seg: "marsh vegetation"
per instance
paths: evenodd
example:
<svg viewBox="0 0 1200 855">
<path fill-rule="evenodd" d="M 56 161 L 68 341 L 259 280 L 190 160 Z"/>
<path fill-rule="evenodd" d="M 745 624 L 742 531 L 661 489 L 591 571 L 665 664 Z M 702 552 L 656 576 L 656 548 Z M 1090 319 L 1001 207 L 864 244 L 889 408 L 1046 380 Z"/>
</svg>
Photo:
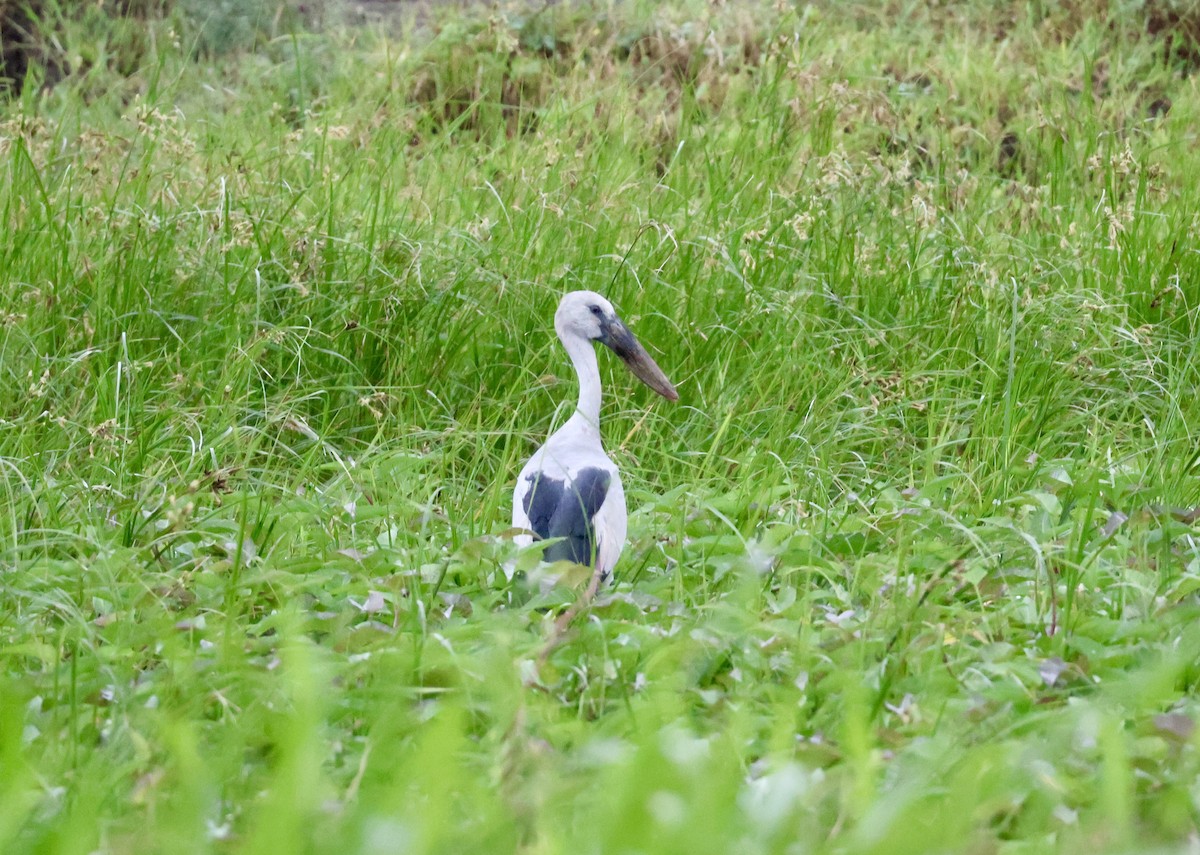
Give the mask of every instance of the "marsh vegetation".
<svg viewBox="0 0 1200 855">
<path fill-rule="evenodd" d="M 259 23 L 100 3 L 54 19 L 53 54 L 0 108 L 0 846 L 3 853 L 266 852 L 1138 852 L 1195 848 L 1200 805 L 1196 686 L 1200 676 L 1200 426 L 1200 47 L 1189 7 L 1163 2 L 591 3 L 431 13 L 416 28 L 305 26 L 304 14 Z M 513 479 L 530 450 L 569 415 L 575 391 L 550 321 L 560 293 L 582 287 L 609 295 L 680 389 L 670 407 L 604 362 L 607 450 L 622 469 L 632 520 L 616 581 L 543 664 L 535 660 L 572 587 L 541 588 L 535 553 L 516 549 L 506 531 Z"/>
</svg>

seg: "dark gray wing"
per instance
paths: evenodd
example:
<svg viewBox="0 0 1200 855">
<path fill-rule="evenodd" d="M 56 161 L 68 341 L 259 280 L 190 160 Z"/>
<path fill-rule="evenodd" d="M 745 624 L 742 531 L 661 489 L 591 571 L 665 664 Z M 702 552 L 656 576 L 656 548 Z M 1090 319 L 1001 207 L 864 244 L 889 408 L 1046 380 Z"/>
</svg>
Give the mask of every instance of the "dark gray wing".
<svg viewBox="0 0 1200 855">
<path fill-rule="evenodd" d="M 532 474 L 526 478 L 531 485 L 522 502 L 534 533 L 541 539 L 562 539 L 545 549 L 544 560 L 548 562 L 566 560 L 592 567 L 597 549 L 593 519 L 603 503 L 611 482 L 611 473 L 598 467 L 589 467 L 580 471 L 572 481 L 565 482 L 541 473 Z"/>
<path fill-rule="evenodd" d="M 527 476 L 526 481 L 530 485 L 522 500 L 522 505 L 529 520 L 529 527 L 539 539 L 548 539 L 551 521 L 562 497 L 564 484 L 559 480 L 538 471 Z"/>
</svg>

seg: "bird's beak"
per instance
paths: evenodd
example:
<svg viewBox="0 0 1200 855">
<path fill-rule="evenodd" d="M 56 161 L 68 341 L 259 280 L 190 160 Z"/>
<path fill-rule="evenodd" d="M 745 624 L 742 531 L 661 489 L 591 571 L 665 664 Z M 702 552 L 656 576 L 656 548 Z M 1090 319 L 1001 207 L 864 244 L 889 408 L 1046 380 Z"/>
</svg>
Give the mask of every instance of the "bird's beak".
<svg viewBox="0 0 1200 855">
<path fill-rule="evenodd" d="M 635 375 L 658 394 L 671 401 L 677 401 L 679 396 L 675 388 L 652 358 L 629 330 L 619 319 L 614 318 L 602 323 L 602 333 L 599 341 L 618 355 Z"/>
</svg>

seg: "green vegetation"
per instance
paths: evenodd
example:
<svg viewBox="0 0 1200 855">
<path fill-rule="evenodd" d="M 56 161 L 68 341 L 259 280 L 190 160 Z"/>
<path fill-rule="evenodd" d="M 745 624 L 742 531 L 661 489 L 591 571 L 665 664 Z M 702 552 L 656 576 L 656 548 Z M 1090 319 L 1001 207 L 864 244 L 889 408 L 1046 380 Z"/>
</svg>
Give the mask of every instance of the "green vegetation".
<svg viewBox="0 0 1200 855">
<path fill-rule="evenodd" d="M 185 10 L 146 19 L 63 19 L 61 83 L 26 86 L 0 112 L 0 850 L 11 853 L 651 853 L 1183 851 L 1200 825 L 1200 559 L 1196 509 L 1200 502 L 1200 24 L 1172 2 L 829 3 L 790 7 L 630 3 L 450 15 L 405 39 L 370 26 L 261 37 L 228 54 Z M 606 292 L 681 390 L 676 407 L 656 399 L 602 353 L 607 447 L 624 472 L 633 518 L 617 580 L 541 665 L 537 659 L 570 587 L 541 588 L 535 553 L 519 553 L 506 536 L 511 484 L 524 458 L 572 408 L 575 384 L 550 324 L 558 295 L 576 287 Z"/>
</svg>

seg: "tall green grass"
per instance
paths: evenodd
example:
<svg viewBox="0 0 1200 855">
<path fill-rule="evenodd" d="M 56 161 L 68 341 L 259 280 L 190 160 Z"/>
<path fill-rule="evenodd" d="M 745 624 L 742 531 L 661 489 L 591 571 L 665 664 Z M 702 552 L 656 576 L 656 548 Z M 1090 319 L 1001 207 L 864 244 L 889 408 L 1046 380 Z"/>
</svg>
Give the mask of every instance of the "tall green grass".
<svg viewBox="0 0 1200 855">
<path fill-rule="evenodd" d="M 0 485 L 0 852 L 894 852 L 1183 851 L 1200 817 L 1196 721 L 1199 420 L 1198 93 L 1182 42 L 1077 4 L 939 9 L 892 3 L 763 8 L 602 4 L 444 17 L 404 37 L 361 28 L 282 37 L 223 62 L 196 62 L 178 20 L 147 24 L 156 48 L 128 79 L 104 64 L 6 106 L 0 131 Z M 523 460 L 571 410 L 575 386 L 551 323 L 558 295 L 576 287 L 606 292 L 680 389 L 680 405 L 663 405 L 602 354 L 606 446 L 623 471 L 633 517 L 617 581 L 543 664 L 538 657 L 569 588 L 541 589 L 534 553 L 518 553 L 506 536 L 512 482 Z"/>
</svg>

